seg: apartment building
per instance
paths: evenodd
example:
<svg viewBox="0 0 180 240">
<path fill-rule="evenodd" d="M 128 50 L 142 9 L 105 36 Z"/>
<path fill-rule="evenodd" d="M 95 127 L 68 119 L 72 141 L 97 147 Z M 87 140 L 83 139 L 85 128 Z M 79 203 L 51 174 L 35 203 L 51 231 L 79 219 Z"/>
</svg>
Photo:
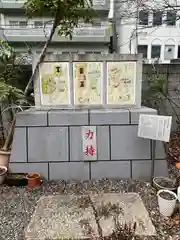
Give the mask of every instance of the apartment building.
<svg viewBox="0 0 180 240">
<path fill-rule="evenodd" d="M 15 47 L 16 51 L 22 53 L 27 53 L 27 48 L 37 52 L 41 51 L 43 45 L 49 35 L 52 24 L 52 19 L 45 16 L 41 18 L 28 19 L 24 12 L 23 5 L 24 1 L 20 0 L 0 0 L 0 12 L 1 34 L 1 38 L 8 41 L 11 45 Z M 55 34 L 48 50 L 50 52 L 89 52 L 93 53 L 107 52 L 111 51 L 112 35 L 112 24 L 110 22 L 108 17 L 110 13 L 110 0 L 93 0 L 93 6 L 97 13 L 97 18 L 93 19 L 93 24 L 88 24 L 80 23 L 79 27 L 74 29 L 73 37 L 72 40 L 63 36 L 59 36 L 58 34 Z"/>
<path fill-rule="evenodd" d="M 132 53 L 143 53 L 144 63 L 169 63 L 173 59 L 180 58 L 180 11 L 176 11 L 172 9 L 165 8 L 163 4 L 159 7 L 163 0 L 154 0 L 158 2 L 152 6 L 152 10 L 148 10 L 145 8 L 137 7 L 136 1 L 133 1 L 136 4 L 132 5 L 132 0 L 122 1 L 124 0 L 93 0 L 93 6 L 97 13 L 97 18 L 93 20 L 93 24 L 89 24 L 80 23 L 79 27 L 74 29 L 72 41 L 71 39 L 55 34 L 48 50 L 50 52 L 75 52 L 90 53 L 113 52 L 113 51 L 124 54 Z M 52 25 L 52 19 L 45 16 L 42 18 L 29 19 L 25 16 L 23 6 L 23 0 L 0 0 L 0 17 L 1 29 L 0 27 L 1 38 L 8 41 L 18 52 L 27 54 L 27 49 L 30 49 L 34 52 L 40 52 L 49 33 Z M 122 12 L 126 12 L 130 14 L 122 14 Z M 135 13 L 134 15 L 130 12 Z"/>
<path fill-rule="evenodd" d="M 168 64 L 174 59 L 180 58 L 180 11 L 175 11 L 176 7 L 167 8 L 162 3 L 161 7 L 157 8 L 158 2 L 157 5 L 153 5 L 154 9 L 149 10 L 139 8 L 138 13 L 138 19 L 134 17 L 129 19 L 121 19 L 119 30 L 120 34 L 119 45 L 120 43 L 120 52 L 125 53 L 134 53 L 138 52 L 143 54 L 144 63 L 157 63 Z M 163 3 L 163 0 L 160 1 Z"/>
</svg>

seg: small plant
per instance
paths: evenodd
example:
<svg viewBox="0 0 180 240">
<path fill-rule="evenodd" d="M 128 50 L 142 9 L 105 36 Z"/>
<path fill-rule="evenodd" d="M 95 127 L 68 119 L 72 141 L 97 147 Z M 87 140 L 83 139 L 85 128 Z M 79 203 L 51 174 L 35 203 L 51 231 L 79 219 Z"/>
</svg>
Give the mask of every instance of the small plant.
<svg viewBox="0 0 180 240">
<path fill-rule="evenodd" d="M 135 223 L 129 223 L 121 224 L 118 219 L 120 215 L 124 215 L 124 211 L 123 210 L 119 205 L 120 204 L 112 204 L 111 202 L 107 202 L 107 203 L 103 202 L 96 207 L 93 202 L 90 196 L 88 194 L 87 196 L 83 196 L 76 199 L 76 204 L 79 208 L 84 209 L 91 207 L 97 227 L 98 232 L 98 236 L 96 235 L 94 230 L 91 225 L 89 219 L 81 219 L 79 223 L 81 227 L 86 238 L 90 240 L 96 239 L 97 240 L 131 240 L 134 238 L 137 225 L 135 221 Z M 113 219 L 114 225 L 114 229 L 111 235 L 109 236 L 103 236 L 103 230 L 101 226 L 100 221 L 102 218 L 107 219 L 110 217 L 114 218 Z"/>
<path fill-rule="evenodd" d="M 19 88 L 17 83 L 18 77 L 19 71 L 20 73 L 19 66 L 16 65 L 16 55 L 13 49 L 6 43 L 1 40 L 0 43 L 0 61 L 1 65 L 0 80 L 0 101 L 2 110 L 1 115 L 6 114 L 8 118 L 9 122 L 5 136 L 5 139 L 0 152 L 0 165 L 8 167 L 10 152 L 13 139 L 14 130 L 15 128 L 16 116 L 17 110 L 22 109 L 21 105 L 22 106 L 28 106 L 28 101 L 23 91 Z"/>
<path fill-rule="evenodd" d="M 1 66 L 0 79 L 0 101 L 2 110 L 1 114 L 3 115 L 5 112 L 9 114 L 10 119 L 9 126 L 9 130 L 7 134 L 6 140 L 3 147 L 2 148 L 3 151 L 7 151 L 10 147 L 12 138 L 11 137 L 13 129 L 12 125 L 14 124 L 15 120 L 14 121 L 15 115 L 14 117 L 15 110 L 14 112 L 14 107 L 19 108 L 18 106 L 20 106 L 24 104 L 27 104 L 27 101 L 22 90 L 19 88 L 18 81 L 20 72 L 20 68 L 15 63 L 16 59 L 16 55 L 14 49 L 12 48 L 6 43 L 1 40 L 0 41 L 0 62 Z"/>
</svg>

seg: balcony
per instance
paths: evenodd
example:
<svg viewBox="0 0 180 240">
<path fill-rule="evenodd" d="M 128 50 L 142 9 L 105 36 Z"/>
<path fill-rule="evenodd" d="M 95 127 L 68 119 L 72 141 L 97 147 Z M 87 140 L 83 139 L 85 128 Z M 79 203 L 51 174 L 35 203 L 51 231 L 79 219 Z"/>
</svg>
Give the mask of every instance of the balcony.
<svg viewBox="0 0 180 240">
<path fill-rule="evenodd" d="M 108 43 L 110 40 L 110 33 L 111 33 L 110 29 L 110 25 L 107 24 L 106 26 L 99 26 L 83 27 L 75 28 L 74 31 L 72 40 L 64 36 L 59 36 L 56 32 L 52 40 L 52 42 L 91 42 Z M 30 26 L 28 26 L 24 28 L 4 28 L 3 33 L 7 40 L 11 42 L 42 42 L 46 41 L 48 36 L 49 36 L 51 28 L 50 27 L 42 28 L 37 28 Z"/>
<path fill-rule="evenodd" d="M 1 0 L 0 3 L 0 7 L 1 11 L 6 11 L 12 9 L 17 10 L 23 8 L 23 3 L 24 5 L 25 0 Z M 98 11 L 109 11 L 110 5 L 110 0 L 92 0 L 93 4 L 93 8 Z"/>
<path fill-rule="evenodd" d="M 0 8 L 1 12 L 6 12 L 11 9 L 12 11 L 12 9 L 15 10 L 19 10 L 24 7 L 23 6 L 23 5 L 25 1 L 21 0 L 1 0 L 0 3 Z"/>
</svg>

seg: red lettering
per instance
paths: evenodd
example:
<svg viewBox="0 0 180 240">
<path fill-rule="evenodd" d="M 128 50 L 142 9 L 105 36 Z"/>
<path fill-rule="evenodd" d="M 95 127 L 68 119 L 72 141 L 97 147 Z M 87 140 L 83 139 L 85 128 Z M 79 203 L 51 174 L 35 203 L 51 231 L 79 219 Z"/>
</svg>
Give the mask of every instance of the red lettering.
<svg viewBox="0 0 180 240">
<path fill-rule="evenodd" d="M 94 156 L 96 151 L 95 152 L 95 148 L 91 145 L 90 146 L 86 146 L 85 154 L 88 156 L 89 155 Z"/>
<path fill-rule="evenodd" d="M 86 132 L 86 139 L 93 139 L 93 133 L 94 135 L 93 131 L 89 130 L 90 131 Z"/>
</svg>

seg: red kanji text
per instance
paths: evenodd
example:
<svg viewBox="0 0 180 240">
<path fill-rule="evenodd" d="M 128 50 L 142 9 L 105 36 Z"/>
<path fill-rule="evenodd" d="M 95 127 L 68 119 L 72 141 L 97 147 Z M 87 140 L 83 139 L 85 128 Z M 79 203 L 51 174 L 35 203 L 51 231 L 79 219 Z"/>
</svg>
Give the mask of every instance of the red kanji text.
<svg viewBox="0 0 180 240">
<path fill-rule="evenodd" d="M 91 145 L 87 146 L 86 145 L 85 153 L 88 157 L 88 155 L 94 156 L 96 151 L 94 147 Z"/>
<path fill-rule="evenodd" d="M 90 130 L 89 129 L 86 133 L 86 139 L 93 139 L 94 132 Z"/>
</svg>

